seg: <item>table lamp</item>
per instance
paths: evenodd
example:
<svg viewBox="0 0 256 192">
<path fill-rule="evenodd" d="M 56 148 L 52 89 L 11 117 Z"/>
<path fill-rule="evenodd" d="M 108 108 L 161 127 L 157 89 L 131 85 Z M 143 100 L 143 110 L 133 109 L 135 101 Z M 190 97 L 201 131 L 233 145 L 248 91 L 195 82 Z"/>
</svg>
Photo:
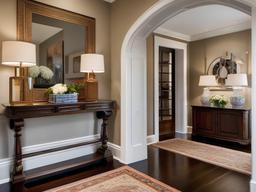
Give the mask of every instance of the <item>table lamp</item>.
<svg viewBox="0 0 256 192">
<path fill-rule="evenodd" d="M 95 76 L 95 73 L 104 73 L 104 56 L 99 54 L 95 54 L 93 53 L 91 54 L 83 54 L 81 55 L 81 59 L 80 72 L 88 73 L 88 75 L 85 84 L 85 97 L 86 101 L 96 101 L 98 98 L 98 82 Z"/>
<path fill-rule="evenodd" d="M 214 86 L 218 86 L 217 81 L 216 83 L 216 79 L 214 75 L 201 75 L 199 81 L 199 86 L 203 86 L 204 88 L 204 89 L 203 93 L 201 97 L 201 101 L 202 105 L 210 105 L 210 101 L 209 101 L 211 96 L 210 93 L 209 87 Z"/>
<path fill-rule="evenodd" d="M 227 86 L 232 86 L 233 90 L 233 93 L 231 97 L 230 96 L 230 101 L 233 107 L 242 107 L 245 103 L 245 99 L 243 95 L 242 94 L 242 87 L 244 87 L 248 86 L 247 74 L 229 74 L 227 77 L 225 84 Z"/>
<path fill-rule="evenodd" d="M 21 68 L 26 67 L 30 67 L 36 65 L 36 46 L 33 44 L 28 42 L 18 41 L 3 41 L 2 44 L 2 64 L 10 66 L 15 67 L 15 75 L 14 77 L 10 77 L 9 82 L 9 101 L 11 104 L 14 103 L 19 103 L 23 101 L 24 101 L 24 83 L 25 77 L 21 75 Z"/>
</svg>

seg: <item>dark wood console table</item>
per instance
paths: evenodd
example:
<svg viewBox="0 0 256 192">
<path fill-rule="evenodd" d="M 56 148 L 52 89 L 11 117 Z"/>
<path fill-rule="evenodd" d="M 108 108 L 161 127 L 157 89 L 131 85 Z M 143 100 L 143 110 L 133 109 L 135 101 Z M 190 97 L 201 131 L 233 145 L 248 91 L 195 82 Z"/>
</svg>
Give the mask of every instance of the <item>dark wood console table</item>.
<svg viewBox="0 0 256 192">
<path fill-rule="evenodd" d="M 250 143 L 250 131 L 249 127 L 250 123 L 249 121 L 250 117 L 250 109 L 246 107 L 238 108 L 227 107 L 223 108 L 219 107 L 204 106 L 198 105 L 192 105 L 192 136 L 201 136 L 228 141 L 237 142 L 241 144 L 245 144 L 245 145 Z"/>
<path fill-rule="evenodd" d="M 12 187 L 12 191 L 17 192 L 22 192 L 26 191 L 25 184 L 48 175 L 53 175 L 57 171 L 61 171 L 69 169 L 81 168 L 81 166 L 92 165 L 90 164 L 106 161 L 112 161 L 113 157 L 111 152 L 108 148 L 107 141 L 108 141 L 107 130 L 107 122 L 112 113 L 114 109 L 115 103 L 114 101 L 100 100 L 93 102 L 81 102 L 69 104 L 60 104 L 38 103 L 26 104 L 4 105 L 5 109 L 5 115 L 10 121 L 10 127 L 14 132 L 15 144 L 15 148 L 14 165 L 13 170 L 11 174 L 12 179 L 11 183 Z M 24 128 L 24 119 L 29 118 L 33 118 L 51 116 L 85 113 L 86 112 L 95 112 L 98 119 L 102 119 L 103 121 L 101 129 L 101 135 L 99 139 L 93 141 L 80 143 L 68 146 L 60 147 L 55 148 L 33 153 L 26 154 L 22 154 L 21 133 L 22 128 Z M 27 171 L 23 171 L 22 159 L 43 154 L 67 149 L 77 147 L 94 143 L 99 143 L 97 142 L 101 142 L 101 146 L 95 154 L 88 156 L 83 163 L 77 163 L 74 165 L 67 165 L 61 168 L 54 169 L 43 172 L 39 168 L 32 170 Z"/>
</svg>

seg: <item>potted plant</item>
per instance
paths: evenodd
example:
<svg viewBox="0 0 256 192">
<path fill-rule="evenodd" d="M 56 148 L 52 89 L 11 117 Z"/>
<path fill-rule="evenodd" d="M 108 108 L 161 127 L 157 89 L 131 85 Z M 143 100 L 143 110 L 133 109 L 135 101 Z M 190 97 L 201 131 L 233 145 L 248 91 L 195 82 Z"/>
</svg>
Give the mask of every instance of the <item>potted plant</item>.
<svg viewBox="0 0 256 192">
<path fill-rule="evenodd" d="M 223 95 L 215 95 L 210 98 L 210 103 L 217 107 L 225 107 L 228 103 L 228 99 Z"/>
<path fill-rule="evenodd" d="M 49 102 L 52 103 L 74 103 L 78 101 L 78 95 L 80 88 L 80 86 L 79 85 L 71 84 L 68 85 L 64 84 L 57 84 L 49 88 L 47 92 L 49 96 Z"/>
</svg>

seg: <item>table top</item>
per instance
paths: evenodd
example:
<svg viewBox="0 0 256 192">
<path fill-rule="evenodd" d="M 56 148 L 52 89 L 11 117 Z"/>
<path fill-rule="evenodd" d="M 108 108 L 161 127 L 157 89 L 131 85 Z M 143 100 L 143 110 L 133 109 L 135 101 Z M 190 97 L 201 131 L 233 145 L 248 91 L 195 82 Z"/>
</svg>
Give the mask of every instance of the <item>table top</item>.
<svg viewBox="0 0 256 192">
<path fill-rule="evenodd" d="M 252 109 L 250 107 L 245 105 L 246 106 L 238 107 L 234 107 L 231 105 L 227 105 L 224 107 L 219 107 L 211 105 L 194 104 L 193 104 L 190 106 L 195 107 L 210 108 L 223 109 L 223 110 L 227 109 L 234 110 L 244 110 L 248 111 Z"/>
<path fill-rule="evenodd" d="M 17 107 L 29 107 L 46 106 L 56 106 L 71 105 L 88 104 L 98 104 L 111 103 L 115 101 L 111 100 L 98 100 L 96 101 L 80 101 L 72 103 L 57 103 L 41 102 L 34 102 L 20 103 L 8 104 L 10 103 L 4 104 L 1 105 L 5 108 L 14 107 L 16 108 Z"/>
<path fill-rule="evenodd" d="M 113 111 L 115 107 L 115 101 L 111 100 L 99 100 L 95 101 L 91 101 L 93 102 L 85 101 L 81 101 L 73 103 L 63 103 L 59 104 L 43 102 L 33 103 L 10 104 L 5 104 L 1 105 L 5 108 L 4 115 L 7 117 L 11 119 L 27 118 L 31 118 L 49 116 L 64 115 L 81 113 L 90 112 L 111 111 Z"/>
</svg>

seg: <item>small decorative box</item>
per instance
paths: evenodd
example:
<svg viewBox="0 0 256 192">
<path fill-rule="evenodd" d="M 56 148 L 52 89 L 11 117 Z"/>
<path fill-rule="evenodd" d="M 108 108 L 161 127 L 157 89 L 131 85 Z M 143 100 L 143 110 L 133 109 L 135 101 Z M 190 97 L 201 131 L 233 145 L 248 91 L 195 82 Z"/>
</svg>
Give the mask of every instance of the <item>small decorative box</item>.
<svg viewBox="0 0 256 192">
<path fill-rule="evenodd" d="M 74 103 L 78 101 L 78 93 L 74 93 L 70 94 L 49 94 L 49 103 Z"/>
</svg>

